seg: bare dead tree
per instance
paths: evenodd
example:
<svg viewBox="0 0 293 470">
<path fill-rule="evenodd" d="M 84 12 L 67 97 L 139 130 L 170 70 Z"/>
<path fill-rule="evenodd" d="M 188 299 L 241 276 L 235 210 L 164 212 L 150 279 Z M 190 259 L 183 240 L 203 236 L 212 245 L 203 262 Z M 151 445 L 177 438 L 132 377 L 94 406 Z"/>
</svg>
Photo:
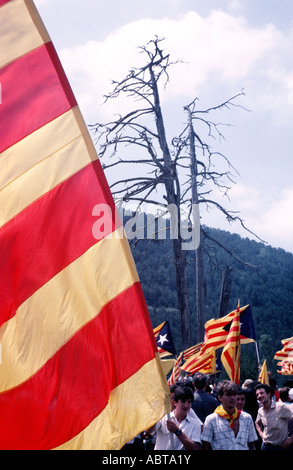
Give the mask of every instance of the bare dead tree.
<svg viewBox="0 0 293 470">
<path fill-rule="evenodd" d="M 165 84 L 169 81 L 168 70 L 170 63 L 169 55 L 164 53 L 160 47 L 160 39 L 156 38 L 140 49 L 147 57 L 147 64 L 140 68 L 131 70 L 125 79 L 119 82 L 113 82 L 114 90 L 106 96 L 106 100 L 118 97 L 122 94 L 143 105 L 105 125 L 98 123 L 92 126 L 96 133 L 99 146 L 99 152 L 102 162 L 107 153 L 111 157 L 118 156 L 115 162 L 103 165 L 105 169 L 128 166 L 131 162 L 150 169 L 147 175 L 130 177 L 122 170 L 123 177 L 110 185 L 114 197 L 122 197 L 125 202 L 136 201 L 139 207 L 144 201 L 161 207 L 176 207 L 180 214 L 181 188 L 175 162 L 171 154 L 166 135 L 165 126 L 161 106 L 158 82 L 164 80 Z M 173 221 L 178 225 L 172 228 L 177 236 L 172 239 L 177 288 L 178 307 L 181 321 L 182 348 L 186 349 L 192 345 L 190 309 L 188 291 L 186 252 L 182 247 L 182 242 L 180 226 L 180 217 Z M 135 148 L 139 155 L 134 161 L 119 157 L 120 148 L 131 145 L 131 154 L 135 154 Z M 161 200 L 152 195 L 158 190 L 163 188 Z"/>
<path fill-rule="evenodd" d="M 208 119 L 208 115 L 214 112 L 239 106 L 237 99 L 244 95 L 243 91 L 217 106 L 202 110 L 196 108 L 197 98 L 184 108 L 188 116 L 188 122 L 179 137 L 173 138 L 169 146 L 161 105 L 159 83 L 165 85 L 169 82 L 168 67 L 174 64 L 161 48 L 161 39 L 155 38 L 139 50 L 146 55 L 147 63 L 143 67 L 133 68 L 125 78 L 119 82 L 113 81 L 113 90 L 105 97 L 107 101 L 125 95 L 135 103 L 135 108 L 106 124 L 97 123 L 91 126 L 95 133 L 101 159 L 105 170 L 119 170 L 119 175 L 110 186 L 114 196 L 125 202 L 136 202 L 138 210 L 145 201 L 160 208 L 176 207 L 178 215 L 183 207 L 192 226 L 194 222 L 191 218 L 193 206 L 216 207 L 230 223 L 237 222 L 249 232 L 238 212 L 229 211 L 213 197 L 213 189 L 218 188 L 227 195 L 231 185 L 235 183 L 234 178 L 236 171 L 226 156 L 214 150 L 208 142 L 216 138 L 220 139 L 224 138 L 221 129 L 222 123 L 218 124 Z M 178 307 L 181 321 L 182 348 L 186 349 L 192 345 L 191 330 L 191 317 L 188 290 L 187 267 L 187 251 L 183 248 L 185 240 L 181 236 L 180 217 L 173 219 L 173 230 L 176 235 L 172 239 L 177 288 Z M 203 257 L 204 243 L 199 243 L 195 248 L 195 260 L 198 342 L 203 340 L 205 309 L 203 266 Z M 198 125 L 203 125 L 207 132 L 204 139 L 197 129 Z M 198 219 L 202 236 L 206 239 L 211 239 Z M 138 170 L 138 174 L 129 176 L 129 165 Z M 219 164 L 219 159 L 226 164 L 224 169 Z M 241 262 L 237 256 L 230 252 L 233 257 Z M 125 154 L 125 149 L 131 155 Z"/>
</svg>

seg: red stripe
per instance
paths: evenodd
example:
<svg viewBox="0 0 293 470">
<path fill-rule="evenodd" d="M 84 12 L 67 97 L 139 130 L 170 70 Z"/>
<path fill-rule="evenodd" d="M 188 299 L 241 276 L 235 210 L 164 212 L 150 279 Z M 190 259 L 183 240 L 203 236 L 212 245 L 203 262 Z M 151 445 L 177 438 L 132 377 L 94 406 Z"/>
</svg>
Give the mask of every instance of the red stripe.
<svg viewBox="0 0 293 470">
<path fill-rule="evenodd" d="M 112 219 L 108 213 L 105 217 L 109 222 L 105 227 L 105 231 L 100 237 L 106 236 L 121 225 L 120 219 L 116 221 L 117 225 L 115 228 L 115 207 L 112 197 L 99 161 L 96 161 L 85 168 L 58 186 L 28 207 L 0 229 L 0 290 L 1 294 L 0 311 L 0 325 L 14 315 L 17 308 L 46 282 L 85 252 L 98 241 L 91 233 L 95 219 L 92 214 L 94 206 L 99 203 L 106 203 L 112 210 Z"/>
<path fill-rule="evenodd" d="M 205 343 L 203 345 L 201 349 L 201 352 L 204 353 L 207 349 L 214 348 L 218 348 L 224 346 L 226 339 L 225 341 L 225 337 L 224 339 L 218 340 L 212 340 L 214 341 L 209 340 Z"/>
<path fill-rule="evenodd" d="M 0 395 L 0 449 L 52 449 L 69 440 L 83 430 L 107 405 L 110 392 L 130 377 L 146 363 L 154 358 L 156 349 L 151 326 L 140 285 L 139 282 L 112 301 L 97 317 L 79 332 L 34 376 L 20 387 Z M 131 413 L 131 396 L 125 396 L 125 401 Z"/>
<path fill-rule="evenodd" d="M 6 3 L 10 2 L 12 0 L 0 0 L 0 7 Z"/>
<path fill-rule="evenodd" d="M 31 52 L 0 70 L 0 81 L 2 89 L 2 103 L 0 107 L 0 125 L 1 133 L 0 152 L 1 152 L 41 127 L 67 111 L 77 104 L 64 72 L 62 66 L 52 43 L 48 43 Z"/>
</svg>

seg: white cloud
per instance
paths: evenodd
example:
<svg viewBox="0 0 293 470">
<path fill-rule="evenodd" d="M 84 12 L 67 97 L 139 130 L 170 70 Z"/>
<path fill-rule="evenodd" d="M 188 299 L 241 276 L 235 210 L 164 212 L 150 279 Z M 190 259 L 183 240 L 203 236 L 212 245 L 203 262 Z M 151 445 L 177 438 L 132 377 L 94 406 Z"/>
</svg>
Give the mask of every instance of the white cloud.
<svg viewBox="0 0 293 470">
<path fill-rule="evenodd" d="M 260 116 L 267 114 L 275 124 L 290 126 L 293 116 L 293 66 L 290 49 L 292 42 L 293 30 L 286 33 L 279 31 L 272 23 L 256 28 L 249 25 L 243 17 L 236 17 L 220 11 L 213 11 L 205 19 L 193 11 L 176 20 L 168 18 L 158 20 L 147 18 L 129 23 L 113 32 L 102 41 L 90 41 L 77 47 L 64 49 L 59 54 L 84 115 L 87 123 L 102 122 L 112 118 L 114 113 L 123 112 L 129 101 L 125 100 L 122 105 L 114 100 L 104 107 L 100 106 L 104 95 L 112 89 L 110 79 L 121 80 L 133 66 L 139 67 L 145 60 L 138 52 L 138 46 L 143 45 L 155 36 L 165 37 L 164 47 L 171 55 L 172 60 L 181 59 L 187 63 L 177 65 L 170 69 L 170 82 L 167 89 L 168 102 L 176 99 L 182 106 L 197 96 L 202 100 L 202 95 L 208 96 L 212 105 L 222 99 L 223 94 L 218 91 L 225 89 L 225 99 L 244 87 L 248 95 L 244 105 L 254 110 L 245 119 L 253 120 L 257 114 L 259 120 L 255 126 L 256 132 L 248 136 L 249 141 L 242 139 L 243 147 L 253 149 L 252 139 L 258 139 L 257 128 L 262 124 Z M 293 202 L 293 188 L 284 189 L 282 193 L 273 192 L 265 188 L 266 181 L 254 188 L 246 186 L 245 179 L 242 185 L 236 184 L 231 195 L 231 210 L 241 210 L 240 215 L 250 229 L 273 246 L 280 246 L 293 252 L 293 223 L 290 213 Z M 209 216 L 204 213 L 204 223 L 239 233 L 245 237 L 249 234 L 237 229 L 236 225 L 224 227 L 223 218 L 213 212 Z M 257 147 L 260 154 L 256 155 L 245 155 L 242 151 L 243 166 L 256 165 L 262 166 L 262 143 Z M 266 162 L 275 155 L 269 156 L 264 149 Z M 178 118 L 175 111 L 169 119 Z M 263 131 L 262 138 L 266 138 Z"/>
<path fill-rule="evenodd" d="M 271 69 L 264 65 L 269 52 L 280 42 L 280 33 L 271 24 L 258 29 L 249 27 L 245 20 L 219 11 L 213 11 L 206 19 L 191 11 L 179 20 L 165 18 L 161 20 L 143 19 L 127 24 L 105 38 L 104 42 L 90 41 L 78 47 L 65 49 L 60 52 L 60 56 L 81 106 L 88 111 L 92 104 L 101 102 L 102 95 L 110 91 L 110 80 L 123 78 L 131 67 L 140 65 L 143 59 L 138 53 L 138 46 L 145 44 L 156 35 L 166 38 L 163 46 L 170 53 L 173 60 L 180 59 L 187 63 L 175 66 L 170 72 L 170 83 L 168 87 L 168 98 L 177 97 L 190 100 L 197 96 L 201 88 L 207 86 L 216 88 L 223 83 L 238 91 L 248 83 L 253 87 L 262 73 L 267 76 L 267 87 L 263 90 L 264 94 L 273 92 L 268 86 L 272 77 L 279 81 L 284 79 L 272 64 Z M 258 101 L 262 100 L 258 93 Z M 267 104 L 265 97 L 262 102 Z"/>
</svg>

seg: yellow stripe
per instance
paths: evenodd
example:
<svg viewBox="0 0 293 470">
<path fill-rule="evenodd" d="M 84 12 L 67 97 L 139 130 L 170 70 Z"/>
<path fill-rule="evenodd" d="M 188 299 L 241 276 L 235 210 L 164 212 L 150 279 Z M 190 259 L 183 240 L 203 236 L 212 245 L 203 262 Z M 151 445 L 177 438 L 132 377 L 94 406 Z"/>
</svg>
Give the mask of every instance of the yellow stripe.
<svg viewBox="0 0 293 470">
<path fill-rule="evenodd" d="M 0 190 L 5 187 L 11 182 L 40 162 L 56 152 L 63 147 L 78 137 L 81 133 L 76 121 L 74 112 L 71 110 L 33 133 L 19 142 L 9 148 L 0 154 Z"/>
<path fill-rule="evenodd" d="M 111 392 L 107 406 L 103 411 L 87 428 L 74 438 L 63 445 L 57 448 L 57 450 L 118 450 L 127 442 L 141 432 L 154 424 L 162 418 L 170 409 L 169 390 L 158 357 L 146 364 L 135 374 L 126 381 Z"/>
<path fill-rule="evenodd" d="M 0 183 L 1 187 L 0 194 L 0 227 L 6 223 L 30 204 L 84 167 L 94 159 L 98 159 L 95 150 L 89 154 L 89 147 L 92 143 L 89 134 L 82 135 L 76 119 L 78 115 L 78 108 L 65 114 L 42 128 L 4 152 L 0 158 Z"/>
<path fill-rule="evenodd" d="M 57 275 L 41 288 L 19 308 L 15 316 L 2 326 L 0 330 L 0 343 L 2 347 L 2 362 L 0 366 L 0 392 L 10 389 L 24 382 L 42 367 L 58 350 L 63 345 L 88 322 L 94 318 L 107 303 L 136 282 L 138 278 L 127 240 L 123 236 L 123 229 L 119 229 L 112 234 L 112 238 L 102 240 L 90 249 L 82 256 Z"/>
<path fill-rule="evenodd" d="M 51 40 L 43 24 L 37 15 L 36 10 L 31 0 L 26 1 L 20 0 L 13 0 L 1 6 L 0 17 L 1 53 L 0 58 L 0 68 L 47 42 Z"/>
</svg>

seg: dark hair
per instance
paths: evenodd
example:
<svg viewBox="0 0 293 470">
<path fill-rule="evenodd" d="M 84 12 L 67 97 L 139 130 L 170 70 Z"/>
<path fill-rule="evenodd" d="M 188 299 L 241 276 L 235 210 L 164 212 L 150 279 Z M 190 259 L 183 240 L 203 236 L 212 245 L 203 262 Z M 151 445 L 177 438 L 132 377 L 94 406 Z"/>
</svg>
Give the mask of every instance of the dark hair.
<svg viewBox="0 0 293 470">
<path fill-rule="evenodd" d="M 180 386 L 178 386 L 175 391 L 174 396 L 174 401 L 178 403 L 179 399 L 191 399 L 193 402 L 194 396 L 192 390 L 190 387 Z"/>
<path fill-rule="evenodd" d="M 264 389 L 267 394 L 270 394 L 271 398 L 273 397 L 275 392 L 273 388 L 269 385 L 260 383 L 261 384 L 256 385 L 255 389 L 255 393 L 258 389 Z"/>
<path fill-rule="evenodd" d="M 235 383 L 228 380 L 224 380 L 220 382 L 217 387 L 217 394 L 221 396 L 223 396 L 225 392 L 229 395 L 236 395 L 238 390 L 238 385 Z"/>
<path fill-rule="evenodd" d="M 203 390 L 207 383 L 207 377 L 205 374 L 201 373 L 196 373 L 193 378 L 193 382 L 196 389 Z"/>
<path fill-rule="evenodd" d="M 289 393 L 288 393 L 290 389 L 289 387 L 284 387 L 277 390 L 279 391 L 279 395 L 282 402 L 289 401 Z"/>
</svg>

